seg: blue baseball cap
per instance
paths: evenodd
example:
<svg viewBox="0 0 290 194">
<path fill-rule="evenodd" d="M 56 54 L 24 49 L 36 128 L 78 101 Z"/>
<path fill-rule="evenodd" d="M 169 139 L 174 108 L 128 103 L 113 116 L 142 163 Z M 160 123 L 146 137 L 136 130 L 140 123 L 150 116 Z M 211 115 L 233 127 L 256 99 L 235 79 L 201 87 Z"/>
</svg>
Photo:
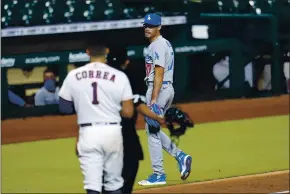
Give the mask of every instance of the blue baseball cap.
<svg viewBox="0 0 290 194">
<path fill-rule="evenodd" d="M 157 14 L 153 13 L 149 13 L 147 14 L 146 14 L 144 18 L 144 22 L 142 23 L 147 24 L 148 24 L 156 26 L 160 26 L 161 24 L 161 16 Z"/>
</svg>

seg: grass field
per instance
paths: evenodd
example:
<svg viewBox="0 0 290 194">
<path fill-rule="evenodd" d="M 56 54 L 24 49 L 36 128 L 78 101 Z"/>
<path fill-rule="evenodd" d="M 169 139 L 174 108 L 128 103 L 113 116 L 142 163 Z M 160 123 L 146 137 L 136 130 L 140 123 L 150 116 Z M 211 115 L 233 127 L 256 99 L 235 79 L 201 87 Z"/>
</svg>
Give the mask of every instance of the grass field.
<svg viewBox="0 0 290 194">
<path fill-rule="evenodd" d="M 193 160 L 192 173 L 186 182 L 194 182 L 264 172 L 279 170 L 289 169 L 289 115 L 284 116 L 279 116 L 245 120 L 213 123 L 196 125 L 196 127 L 187 131 L 185 136 L 181 137 L 180 148 L 193 156 Z M 74 148 L 75 138 L 63 139 L 44 141 L 6 145 L 2 146 L 2 193 L 29 193 L 33 192 L 42 193 L 46 192 L 71 193 L 78 193 L 83 192 L 82 186 L 82 176 L 79 167 L 78 161 L 74 154 Z M 146 160 L 142 161 L 138 174 L 137 181 L 147 177 L 152 172 L 148 152 L 147 139 L 145 131 L 139 131 L 140 138 L 142 142 Z M 164 152 L 164 166 L 168 177 L 167 184 L 178 184 L 183 183 L 179 177 L 176 161 Z M 136 185 L 134 189 L 140 189 L 141 187 Z"/>
</svg>

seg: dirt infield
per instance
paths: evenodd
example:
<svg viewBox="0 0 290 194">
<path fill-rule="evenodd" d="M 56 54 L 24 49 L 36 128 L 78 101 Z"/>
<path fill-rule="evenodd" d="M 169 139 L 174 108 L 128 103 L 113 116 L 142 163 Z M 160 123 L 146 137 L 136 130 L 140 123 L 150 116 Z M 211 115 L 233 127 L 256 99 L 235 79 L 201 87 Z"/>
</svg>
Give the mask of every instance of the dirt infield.
<svg viewBox="0 0 290 194">
<path fill-rule="evenodd" d="M 223 179 L 210 181 L 177 185 L 158 188 L 147 189 L 135 191 L 134 193 L 270 193 L 284 191 L 289 191 L 289 170 L 285 171 L 279 171 L 275 172 L 244 176 Z"/>
<path fill-rule="evenodd" d="M 258 117 L 289 114 L 289 95 L 285 95 L 277 97 L 254 99 L 225 100 L 209 102 L 183 104 L 177 105 L 189 114 L 196 124 L 200 123 L 220 121 L 241 119 Z M 2 139 L 2 144 L 51 139 L 72 137 L 77 135 L 78 128 L 76 124 L 76 116 L 47 116 L 45 117 L 37 117 L 25 119 L 14 119 L 2 121 L 2 131 L 1 135 Z M 142 116 L 139 116 L 137 122 L 137 129 L 144 129 L 144 120 Z"/>
<path fill-rule="evenodd" d="M 249 118 L 289 114 L 289 95 L 285 95 L 277 97 L 254 99 L 227 100 L 208 102 L 185 104 L 178 105 L 192 117 L 196 124 L 201 123 L 219 121 L 242 119 Z M 276 172 L 252 176 L 247 176 L 235 178 L 188 184 L 165 187 L 154 189 L 140 190 L 135 193 L 266 193 L 282 191 L 289 191 L 289 171 L 285 171 L 281 172 Z M 78 128 L 76 124 L 76 116 L 48 116 L 46 117 L 38 117 L 26 119 L 14 119 L 2 121 L 2 132 L 1 136 L 3 144 L 50 139 L 71 137 L 76 136 Z M 144 119 L 139 115 L 137 125 L 138 130 L 144 128 Z"/>
</svg>

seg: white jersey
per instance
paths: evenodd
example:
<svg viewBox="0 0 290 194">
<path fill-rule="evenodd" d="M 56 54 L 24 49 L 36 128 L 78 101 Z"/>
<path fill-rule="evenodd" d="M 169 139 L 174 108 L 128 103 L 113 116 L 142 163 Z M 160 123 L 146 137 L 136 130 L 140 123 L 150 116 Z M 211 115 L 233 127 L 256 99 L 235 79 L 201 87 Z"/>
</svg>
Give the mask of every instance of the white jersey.
<svg viewBox="0 0 290 194">
<path fill-rule="evenodd" d="M 59 93 L 59 96 L 68 101 L 73 101 L 75 109 L 77 114 L 78 124 L 97 122 L 121 122 L 120 109 L 121 111 L 121 102 L 134 98 L 133 97 L 131 86 L 127 77 L 124 73 L 105 64 L 97 62 L 94 62 L 70 71 L 64 81 Z"/>
<path fill-rule="evenodd" d="M 148 47 L 148 51 L 145 57 L 145 62 L 146 74 L 145 81 L 154 81 L 154 80 L 155 70 L 154 72 L 155 65 L 158 65 L 164 68 L 164 74 L 163 81 L 169 81 L 173 84 L 174 63 L 174 52 L 172 47 L 169 41 L 164 38 L 161 35 L 155 39 Z"/>
<path fill-rule="evenodd" d="M 213 68 L 213 74 L 216 79 L 218 82 L 222 82 L 229 74 L 229 64 L 230 66 L 229 58 L 230 60 L 229 56 L 226 56 L 225 59 L 223 59 L 216 63 Z M 244 69 L 245 81 L 248 82 L 251 87 L 253 87 L 253 67 L 252 62 L 251 62 L 247 64 Z M 230 79 L 228 79 L 224 82 L 223 87 L 225 88 L 229 88 L 230 86 Z M 215 89 L 219 88 L 218 87 L 216 84 Z"/>
</svg>

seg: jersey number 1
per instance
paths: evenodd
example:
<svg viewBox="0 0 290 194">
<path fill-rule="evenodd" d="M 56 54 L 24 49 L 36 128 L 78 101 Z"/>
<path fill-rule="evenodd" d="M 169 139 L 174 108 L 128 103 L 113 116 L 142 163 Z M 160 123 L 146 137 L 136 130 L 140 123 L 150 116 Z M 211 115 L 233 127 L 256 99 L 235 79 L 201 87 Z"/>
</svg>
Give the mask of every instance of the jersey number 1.
<svg viewBox="0 0 290 194">
<path fill-rule="evenodd" d="M 93 82 L 92 84 L 93 90 L 93 99 L 92 104 L 99 104 L 99 101 L 97 99 L 97 82 Z"/>
</svg>

